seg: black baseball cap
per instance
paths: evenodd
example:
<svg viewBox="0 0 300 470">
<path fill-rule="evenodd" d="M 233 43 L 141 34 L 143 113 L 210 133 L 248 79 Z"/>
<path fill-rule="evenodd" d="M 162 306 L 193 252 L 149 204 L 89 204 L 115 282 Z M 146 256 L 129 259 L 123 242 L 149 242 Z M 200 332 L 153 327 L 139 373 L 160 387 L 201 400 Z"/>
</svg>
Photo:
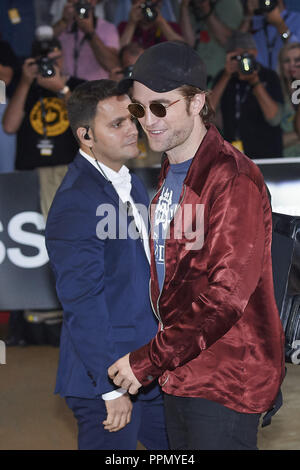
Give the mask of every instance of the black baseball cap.
<svg viewBox="0 0 300 470">
<path fill-rule="evenodd" d="M 146 49 L 141 56 L 137 59 L 130 77 L 119 81 L 118 88 L 121 93 L 127 93 L 134 81 L 138 81 L 153 91 L 160 93 L 171 91 L 183 85 L 188 85 L 196 87 L 202 90 L 206 90 L 207 76 L 205 64 L 195 50 L 187 44 L 177 41 L 167 41 Z"/>
</svg>

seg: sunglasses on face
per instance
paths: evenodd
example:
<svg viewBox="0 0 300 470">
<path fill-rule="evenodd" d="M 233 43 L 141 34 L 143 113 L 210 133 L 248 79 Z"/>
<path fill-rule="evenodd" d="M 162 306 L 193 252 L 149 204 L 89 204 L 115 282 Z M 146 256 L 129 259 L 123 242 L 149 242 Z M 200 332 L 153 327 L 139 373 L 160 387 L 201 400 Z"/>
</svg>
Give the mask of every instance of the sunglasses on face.
<svg viewBox="0 0 300 470">
<path fill-rule="evenodd" d="M 149 106 L 150 111 L 157 117 L 162 118 L 166 116 L 167 110 L 169 107 L 180 101 L 185 98 L 181 98 L 167 105 L 165 105 L 161 103 L 151 103 Z M 128 109 L 131 115 L 136 118 L 143 118 L 145 115 L 145 108 L 142 104 L 136 103 L 132 103 L 128 105 Z"/>
</svg>

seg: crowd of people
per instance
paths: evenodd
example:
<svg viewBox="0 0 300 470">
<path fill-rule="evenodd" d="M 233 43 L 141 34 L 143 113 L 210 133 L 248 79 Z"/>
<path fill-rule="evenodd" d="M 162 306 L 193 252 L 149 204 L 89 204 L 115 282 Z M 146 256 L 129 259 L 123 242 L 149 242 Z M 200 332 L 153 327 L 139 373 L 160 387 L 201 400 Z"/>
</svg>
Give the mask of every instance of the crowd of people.
<svg viewBox="0 0 300 470">
<path fill-rule="evenodd" d="M 260 0 L 164 0 L 145 2 L 141 0 L 88 0 L 84 2 L 77 0 L 51 0 L 20 2 L 1 1 L 0 40 L 0 79 L 6 83 L 6 104 L 1 104 L 0 138 L 3 151 L 0 160 L 0 172 L 50 167 L 69 164 L 77 153 L 77 146 L 69 128 L 66 113 L 66 101 L 78 83 L 88 80 L 108 78 L 118 81 L 131 72 L 132 66 L 144 50 L 158 43 L 168 41 L 181 41 L 193 46 L 206 65 L 211 102 L 215 112 L 215 123 L 224 137 L 251 158 L 300 156 L 299 114 L 297 82 L 300 78 L 300 12 L 287 9 L 284 0 L 273 1 L 275 6 L 262 8 Z M 160 156 L 150 149 L 140 129 L 139 156 L 131 165 L 145 167 L 160 163 Z M 54 74 L 47 70 L 47 64 L 40 62 L 48 57 Z"/>
</svg>

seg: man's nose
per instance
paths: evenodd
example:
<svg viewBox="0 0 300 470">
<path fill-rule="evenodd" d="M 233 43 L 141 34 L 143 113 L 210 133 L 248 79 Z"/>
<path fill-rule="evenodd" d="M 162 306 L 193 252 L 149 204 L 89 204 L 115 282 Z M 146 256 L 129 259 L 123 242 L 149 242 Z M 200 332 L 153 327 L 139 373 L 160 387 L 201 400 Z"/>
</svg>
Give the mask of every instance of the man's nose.
<svg viewBox="0 0 300 470">
<path fill-rule="evenodd" d="M 152 113 L 149 107 L 145 107 L 145 116 L 139 121 L 143 121 L 143 125 L 147 128 L 151 128 L 158 120 L 159 118 Z M 142 125 L 142 122 L 141 123 Z"/>
<path fill-rule="evenodd" d="M 131 119 L 129 119 L 128 122 L 129 122 L 128 127 L 128 134 L 131 135 L 137 135 L 138 133 L 137 124 L 135 120 Z"/>
</svg>

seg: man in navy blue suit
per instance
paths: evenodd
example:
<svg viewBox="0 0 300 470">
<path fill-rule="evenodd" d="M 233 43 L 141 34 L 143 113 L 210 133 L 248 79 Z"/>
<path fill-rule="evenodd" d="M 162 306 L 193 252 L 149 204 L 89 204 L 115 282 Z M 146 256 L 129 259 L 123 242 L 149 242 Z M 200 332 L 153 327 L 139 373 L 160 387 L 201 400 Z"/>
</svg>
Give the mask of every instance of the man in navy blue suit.
<svg viewBox="0 0 300 470">
<path fill-rule="evenodd" d="M 130 100 L 127 95 L 119 95 L 115 83 L 109 80 L 98 80 L 85 83 L 76 88 L 68 102 L 68 113 L 71 128 L 80 146 L 79 153 L 69 167 L 68 171 L 55 197 L 48 216 L 46 231 L 46 243 L 50 260 L 56 279 L 56 288 L 64 313 L 60 347 L 60 355 L 55 392 L 65 397 L 78 422 L 78 449 L 93 449 L 136 450 L 138 440 L 148 449 L 168 449 L 161 391 L 158 384 L 143 389 L 137 397 L 130 397 L 124 389 L 116 388 L 107 375 L 108 366 L 125 354 L 145 344 L 157 333 L 157 323 L 150 306 L 148 290 L 150 274 L 147 218 L 148 195 L 141 181 L 124 166 L 124 162 L 137 156 L 137 130 L 127 108 Z"/>
</svg>

